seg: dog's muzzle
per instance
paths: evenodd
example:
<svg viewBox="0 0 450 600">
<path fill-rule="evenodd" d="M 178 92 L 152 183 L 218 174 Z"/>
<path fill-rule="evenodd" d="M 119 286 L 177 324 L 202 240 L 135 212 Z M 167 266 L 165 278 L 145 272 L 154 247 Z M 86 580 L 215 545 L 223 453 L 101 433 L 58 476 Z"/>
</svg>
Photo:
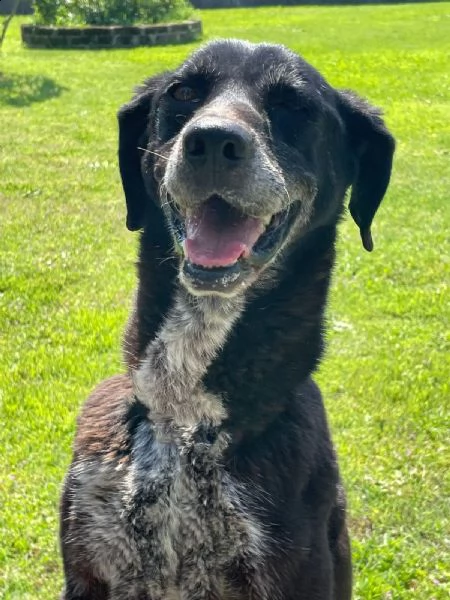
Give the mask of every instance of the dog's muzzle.
<svg viewBox="0 0 450 600">
<path fill-rule="evenodd" d="M 255 187 L 247 184 L 251 178 L 255 179 L 256 147 L 252 131 L 236 122 L 216 119 L 204 119 L 187 125 L 179 141 L 175 174 L 178 181 L 182 181 L 186 188 L 173 194 L 172 189 L 168 184 L 168 200 L 165 204 L 166 215 L 183 258 L 181 279 L 193 293 L 204 294 L 233 295 L 254 280 L 260 270 L 269 262 L 279 249 L 286 235 L 295 212 L 289 208 L 273 213 L 263 201 L 258 205 L 258 198 L 246 198 L 247 190 Z"/>
</svg>

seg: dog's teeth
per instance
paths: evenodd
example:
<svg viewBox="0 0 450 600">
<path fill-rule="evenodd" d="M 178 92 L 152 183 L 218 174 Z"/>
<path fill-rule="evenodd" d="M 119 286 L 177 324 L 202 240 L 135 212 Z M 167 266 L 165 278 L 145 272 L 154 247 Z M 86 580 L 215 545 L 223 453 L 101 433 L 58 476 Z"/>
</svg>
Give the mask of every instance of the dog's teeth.
<svg viewBox="0 0 450 600">
<path fill-rule="evenodd" d="M 262 223 L 267 227 L 270 223 L 272 219 L 273 215 L 268 215 L 261 218 Z"/>
</svg>

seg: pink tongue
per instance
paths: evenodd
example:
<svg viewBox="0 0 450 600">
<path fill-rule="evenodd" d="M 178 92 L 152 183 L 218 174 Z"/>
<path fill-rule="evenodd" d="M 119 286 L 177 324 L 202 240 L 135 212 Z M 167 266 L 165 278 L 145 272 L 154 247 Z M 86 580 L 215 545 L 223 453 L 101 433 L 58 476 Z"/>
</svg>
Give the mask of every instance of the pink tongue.
<svg viewBox="0 0 450 600">
<path fill-rule="evenodd" d="M 228 266 L 235 263 L 242 255 L 248 256 L 251 249 L 263 232 L 264 227 L 260 219 L 243 215 L 219 198 L 215 197 L 207 201 L 194 213 L 186 218 L 186 241 L 185 248 L 186 256 L 192 263 L 206 267 Z"/>
</svg>

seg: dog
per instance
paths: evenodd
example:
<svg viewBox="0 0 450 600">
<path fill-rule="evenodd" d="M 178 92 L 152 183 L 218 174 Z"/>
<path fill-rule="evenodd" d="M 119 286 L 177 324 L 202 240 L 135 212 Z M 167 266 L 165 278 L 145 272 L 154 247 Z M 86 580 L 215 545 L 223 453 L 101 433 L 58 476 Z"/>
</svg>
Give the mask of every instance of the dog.
<svg viewBox="0 0 450 600">
<path fill-rule="evenodd" d="M 323 353 L 324 313 L 335 256 L 337 225 L 343 215 L 347 190 L 351 189 L 349 207 L 366 250 L 372 251 L 371 223 L 389 184 L 395 143 L 378 110 L 352 92 L 335 90 L 308 62 L 282 46 L 221 39 L 200 47 L 178 69 L 149 78 L 119 112 L 119 165 L 127 206 L 127 228 L 141 231 L 136 299 L 125 333 L 124 352 L 128 372 L 103 382 L 88 399 L 79 418 L 72 462 L 64 484 L 61 505 L 61 543 L 65 574 L 63 600 L 349 600 L 352 592 L 351 552 L 346 523 L 345 497 L 319 389 L 311 377 Z"/>
</svg>

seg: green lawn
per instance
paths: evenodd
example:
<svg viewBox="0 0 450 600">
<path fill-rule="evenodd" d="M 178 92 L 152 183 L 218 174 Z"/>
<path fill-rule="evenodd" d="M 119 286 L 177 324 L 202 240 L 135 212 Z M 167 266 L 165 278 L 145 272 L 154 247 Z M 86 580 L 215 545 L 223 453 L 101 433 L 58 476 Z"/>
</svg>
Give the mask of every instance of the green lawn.
<svg viewBox="0 0 450 600">
<path fill-rule="evenodd" d="M 335 86 L 353 88 L 385 108 L 386 119 L 399 141 L 392 185 L 374 226 L 375 251 L 371 256 L 362 250 L 355 225 L 348 219 L 341 228 L 338 265 L 329 312 L 329 350 L 318 377 L 323 389 L 349 495 L 357 600 L 400 599 L 436 600 L 450 598 L 449 366 L 450 361 L 448 291 L 449 284 L 450 92 L 450 3 L 387 6 L 270 8 L 203 12 L 205 38 L 231 36 L 284 43 L 316 65 Z M 156 71 L 173 67 L 195 47 L 190 45 L 163 48 L 108 51 L 32 51 L 21 48 L 17 19 L 10 28 L 0 60 L 0 443 L 0 599 L 49 600 L 56 597 L 62 581 L 57 539 L 57 508 L 60 485 L 68 463 L 77 410 L 90 389 L 103 378 L 122 369 L 120 340 L 132 296 L 137 235 L 128 232 L 116 160 L 116 108 L 129 97 L 133 85 Z"/>
</svg>

